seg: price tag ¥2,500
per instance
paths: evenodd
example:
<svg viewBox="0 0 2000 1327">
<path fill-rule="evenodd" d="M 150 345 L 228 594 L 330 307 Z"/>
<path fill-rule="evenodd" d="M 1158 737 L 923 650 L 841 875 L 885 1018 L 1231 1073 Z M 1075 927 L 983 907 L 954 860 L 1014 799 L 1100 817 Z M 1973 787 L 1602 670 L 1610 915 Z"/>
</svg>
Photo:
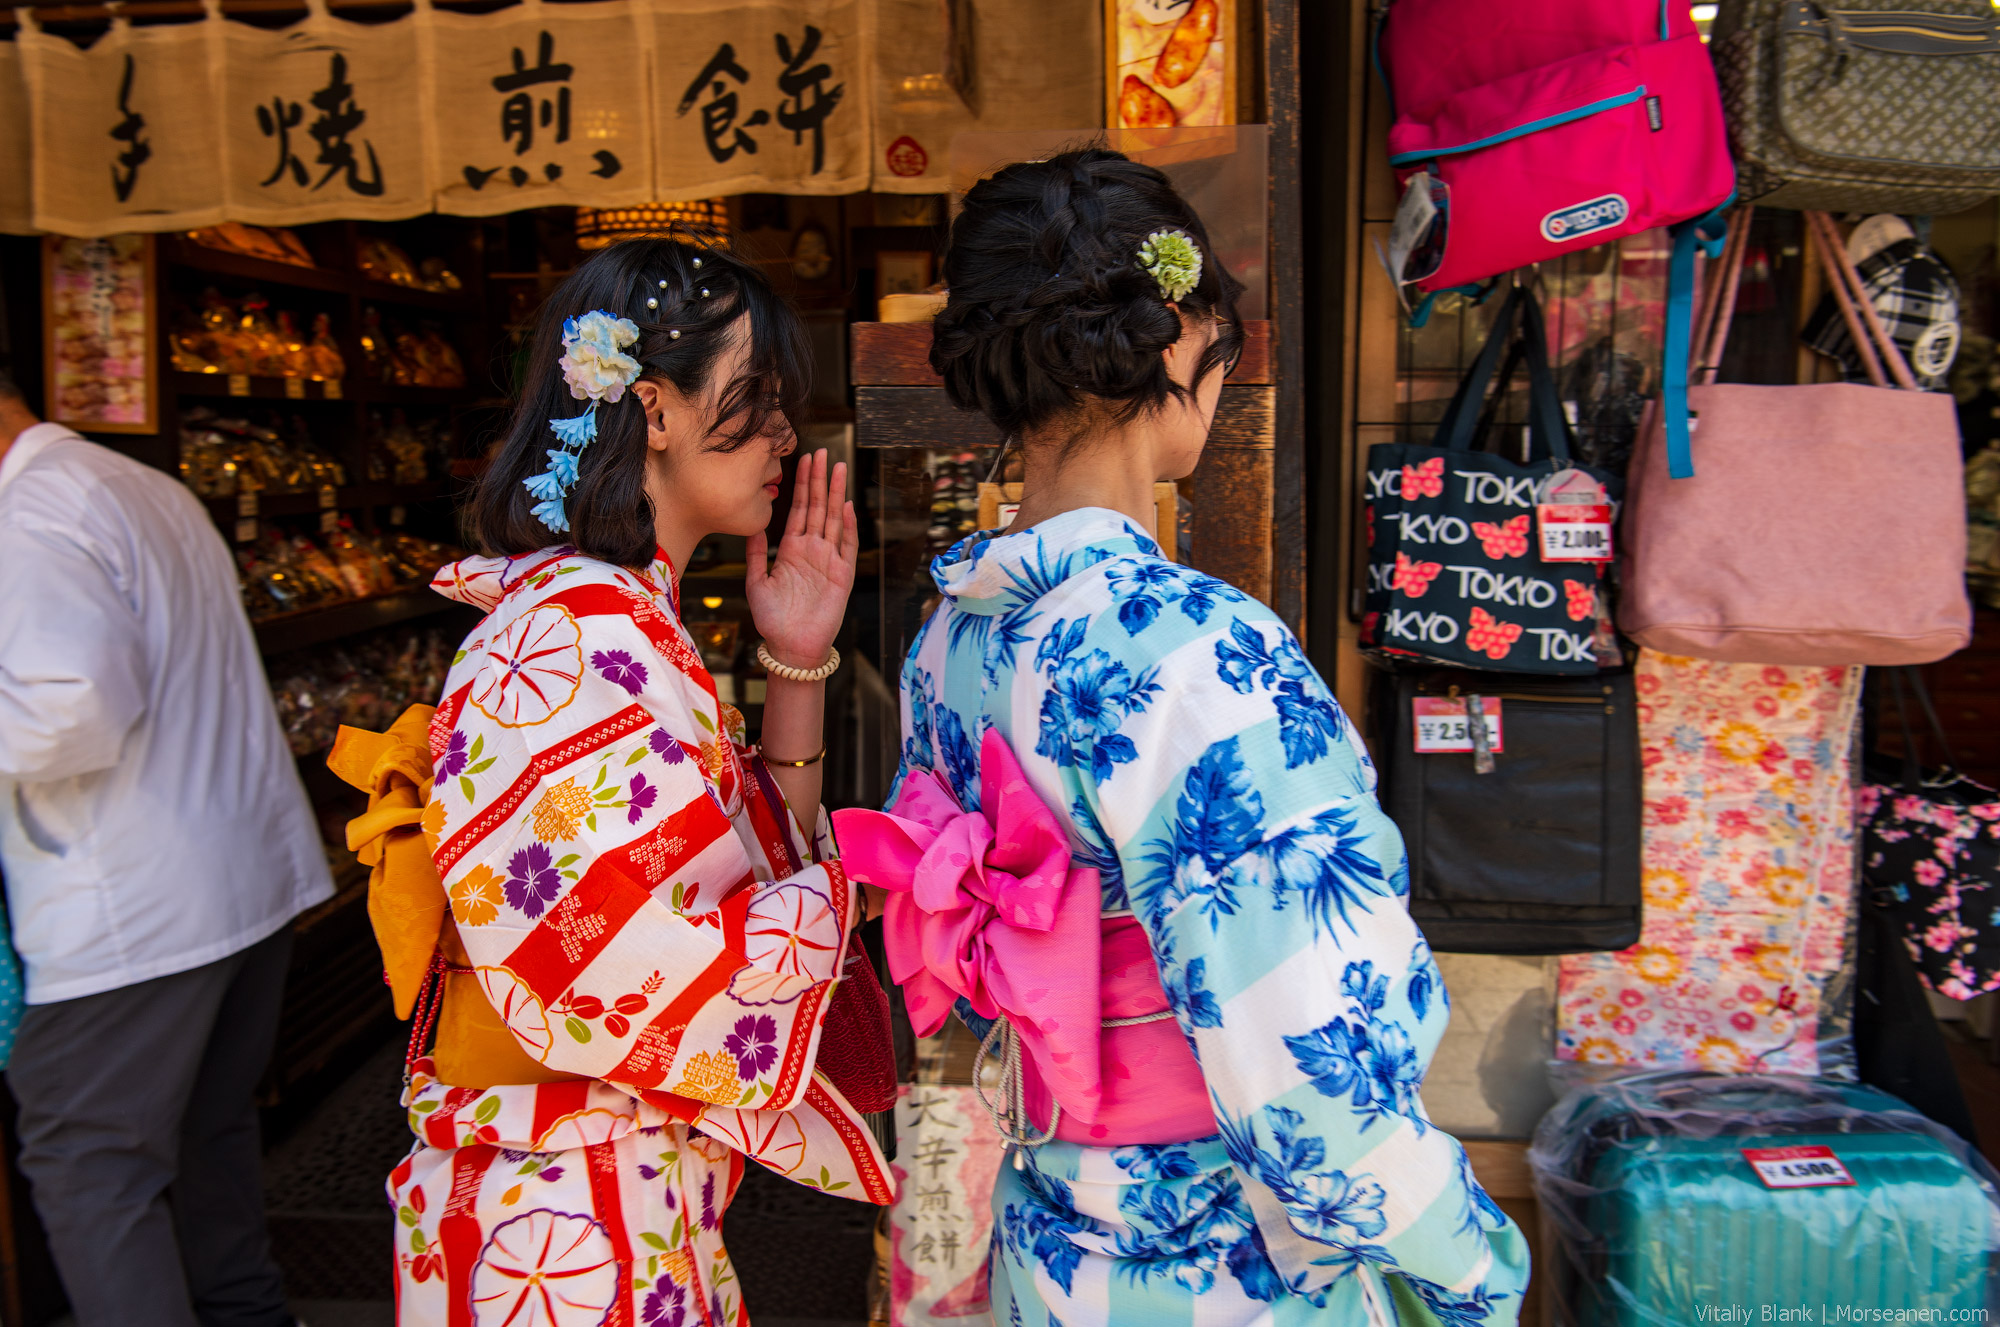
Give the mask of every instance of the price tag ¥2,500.
<svg viewBox="0 0 2000 1327">
<path fill-rule="evenodd" d="M 1474 751 L 1467 701 L 1463 698 L 1418 697 L 1413 700 L 1415 725 L 1414 748 L 1418 754 L 1454 753 L 1470 753 Z M 1486 729 L 1488 749 L 1495 754 L 1503 751 L 1501 715 L 1501 700 L 1483 696 L 1481 706 Z"/>
</svg>

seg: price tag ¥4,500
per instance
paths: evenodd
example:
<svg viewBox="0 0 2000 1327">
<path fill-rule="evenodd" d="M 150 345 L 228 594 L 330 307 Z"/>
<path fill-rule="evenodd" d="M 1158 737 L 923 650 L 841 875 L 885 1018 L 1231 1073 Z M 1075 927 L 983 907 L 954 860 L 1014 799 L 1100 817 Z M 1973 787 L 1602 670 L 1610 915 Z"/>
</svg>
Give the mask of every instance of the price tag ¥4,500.
<svg viewBox="0 0 2000 1327">
<path fill-rule="evenodd" d="M 1463 698 L 1418 697 L 1413 700 L 1415 725 L 1414 748 L 1418 754 L 1454 753 L 1472 753 L 1474 746 L 1467 701 Z M 1481 706 L 1487 737 L 1488 749 L 1495 754 L 1503 751 L 1501 715 L 1501 700 L 1483 696 Z"/>
<path fill-rule="evenodd" d="M 1745 1148 L 1740 1151 L 1766 1187 L 1776 1189 L 1855 1185 L 1855 1180 L 1845 1165 L 1830 1147 L 1823 1145 L 1799 1145 L 1773 1148 Z"/>
</svg>

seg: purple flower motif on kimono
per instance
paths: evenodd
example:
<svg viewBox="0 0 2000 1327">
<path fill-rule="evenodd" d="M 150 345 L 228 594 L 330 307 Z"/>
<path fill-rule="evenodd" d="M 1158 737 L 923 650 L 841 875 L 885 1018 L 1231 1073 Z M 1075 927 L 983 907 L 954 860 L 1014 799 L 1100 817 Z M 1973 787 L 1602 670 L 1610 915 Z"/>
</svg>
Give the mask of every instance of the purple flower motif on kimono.
<svg viewBox="0 0 2000 1327">
<path fill-rule="evenodd" d="M 509 876 L 504 884 L 508 904 L 530 918 L 538 918 L 560 890 L 560 875 L 554 864 L 551 849 L 540 843 L 535 843 L 515 853 L 509 860 Z"/>
<path fill-rule="evenodd" d="M 628 799 L 628 822 L 636 825 L 642 818 L 644 812 L 652 807 L 657 800 L 658 789 L 648 783 L 642 774 L 636 774 L 633 778 Z"/>
<path fill-rule="evenodd" d="M 738 1061 L 740 1079 L 749 1080 L 766 1071 L 775 1063 L 777 1056 L 777 1031 L 775 1020 L 770 1016 L 746 1015 L 736 1021 L 732 1034 L 725 1039 L 724 1046 Z"/>
<path fill-rule="evenodd" d="M 647 671 L 643 663 L 636 662 L 628 652 L 622 650 L 600 651 L 592 652 L 591 663 L 605 678 L 635 696 L 639 694 L 647 681 Z"/>
<path fill-rule="evenodd" d="M 461 773 L 468 761 L 468 739 L 463 731 L 452 731 L 444 757 L 437 765 L 434 775 L 434 784 L 441 787 L 447 779 Z"/>
<path fill-rule="evenodd" d="M 683 1327 L 687 1319 L 687 1303 L 685 1290 L 663 1275 L 652 1291 L 646 1296 L 641 1308 L 641 1319 L 645 1327 Z"/>
<path fill-rule="evenodd" d="M 649 738 L 650 749 L 668 765 L 678 765 L 686 759 L 686 755 L 679 743 L 663 729 L 655 729 Z"/>
<path fill-rule="evenodd" d="M 711 1170 L 705 1177 L 702 1192 L 702 1209 L 700 1224 L 705 1231 L 715 1230 L 719 1218 L 715 1205 L 715 1173 Z M 722 1317 L 718 1316 L 717 1321 L 723 1321 Z"/>
</svg>

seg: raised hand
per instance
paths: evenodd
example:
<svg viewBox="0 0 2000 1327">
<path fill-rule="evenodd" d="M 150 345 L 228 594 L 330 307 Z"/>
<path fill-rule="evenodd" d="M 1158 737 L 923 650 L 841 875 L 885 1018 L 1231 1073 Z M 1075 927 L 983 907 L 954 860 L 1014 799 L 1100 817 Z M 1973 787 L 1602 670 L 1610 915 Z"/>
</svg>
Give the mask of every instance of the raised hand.
<svg viewBox="0 0 2000 1327">
<path fill-rule="evenodd" d="M 828 453 L 823 449 L 801 459 L 797 467 L 791 508 L 775 559 L 769 558 L 767 536 L 761 531 L 747 538 L 746 592 L 754 624 L 774 659 L 789 666 L 813 670 L 825 661 L 841 625 L 854 580 L 858 550 L 858 525 L 853 501 L 846 499 L 846 463 L 829 464 Z"/>
</svg>

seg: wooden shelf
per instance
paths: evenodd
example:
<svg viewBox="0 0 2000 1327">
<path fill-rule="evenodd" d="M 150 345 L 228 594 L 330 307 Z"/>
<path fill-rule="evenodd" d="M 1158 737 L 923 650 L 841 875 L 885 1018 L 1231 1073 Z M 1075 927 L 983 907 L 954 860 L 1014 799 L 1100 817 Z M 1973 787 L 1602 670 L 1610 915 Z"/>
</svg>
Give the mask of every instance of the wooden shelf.
<svg viewBox="0 0 2000 1327">
<path fill-rule="evenodd" d="M 468 388 L 403 386 L 350 378 L 342 380 L 335 396 L 327 396 L 324 383 L 311 380 L 269 376 L 177 371 L 169 375 L 173 390 L 181 395 L 222 399 L 303 402 L 356 402 L 386 405 L 470 405 Z M 292 395 L 287 385 L 301 383 L 302 396 Z"/>
<path fill-rule="evenodd" d="M 352 399 L 346 390 L 356 385 L 350 380 L 343 380 L 335 395 L 326 395 L 326 383 L 311 380 L 271 376 L 175 371 L 168 375 L 171 388 L 180 395 L 228 399 L 280 400 L 292 402 L 327 401 L 337 403 Z M 290 395 L 288 388 L 289 383 L 300 383 L 301 396 Z M 243 385 L 247 390 L 234 390 Z"/>
<path fill-rule="evenodd" d="M 351 510 L 381 506 L 411 506 L 449 496 L 452 486 L 449 481 L 435 480 L 417 484 L 373 484 L 343 487 L 336 490 L 334 510 Z M 310 515 L 324 509 L 316 489 L 295 493 L 258 493 L 257 517 Z M 239 518 L 238 498 L 233 497 L 202 499 L 217 523 L 228 528 Z"/>
<path fill-rule="evenodd" d="M 354 383 L 353 399 L 372 404 L 401 405 L 470 405 L 468 388 L 424 387 L 365 382 Z"/>
<path fill-rule="evenodd" d="M 356 274 L 322 268 L 308 268 L 209 248 L 177 237 L 167 245 L 166 261 L 172 265 L 216 275 L 232 277 L 266 286 L 308 290 L 341 295 L 353 293 L 366 303 L 384 303 L 466 317 L 478 317 L 484 312 L 476 295 L 467 291 L 433 292 L 365 279 Z"/>
<path fill-rule="evenodd" d="M 255 621 L 252 626 L 261 652 L 267 655 L 282 654 L 384 626 L 452 611 L 462 606 L 422 586 L 297 611 Z"/>
</svg>

